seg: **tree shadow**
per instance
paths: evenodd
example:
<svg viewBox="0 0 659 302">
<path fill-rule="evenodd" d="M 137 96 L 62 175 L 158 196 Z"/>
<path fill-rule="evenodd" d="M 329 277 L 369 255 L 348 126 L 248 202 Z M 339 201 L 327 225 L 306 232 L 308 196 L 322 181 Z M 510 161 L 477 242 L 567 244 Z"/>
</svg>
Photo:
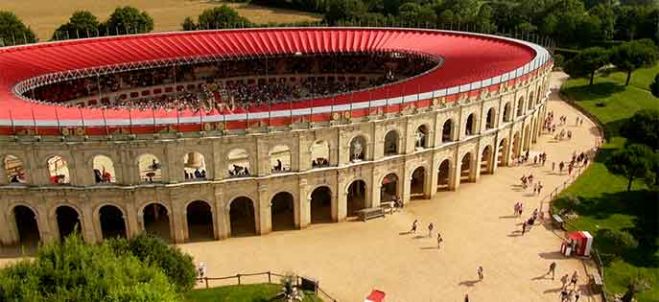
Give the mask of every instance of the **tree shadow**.
<svg viewBox="0 0 659 302">
<path fill-rule="evenodd" d="M 558 251 L 553 251 L 555 252 L 544 252 L 538 253 L 539 256 L 544 259 L 555 259 L 553 260 L 560 259 L 566 259 L 566 257 Z"/>
<path fill-rule="evenodd" d="M 594 84 L 591 86 L 586 85 L 580 86 L 568 87 L 563 89 L 562 92 L 571 95 L 579 95 L 578 99 L 584 101 L 590 101 L 607 98 L 616 93 L 624 91 L 625 87 L 616 83 L 608 82 L 599 82 Z"/>
</svg>

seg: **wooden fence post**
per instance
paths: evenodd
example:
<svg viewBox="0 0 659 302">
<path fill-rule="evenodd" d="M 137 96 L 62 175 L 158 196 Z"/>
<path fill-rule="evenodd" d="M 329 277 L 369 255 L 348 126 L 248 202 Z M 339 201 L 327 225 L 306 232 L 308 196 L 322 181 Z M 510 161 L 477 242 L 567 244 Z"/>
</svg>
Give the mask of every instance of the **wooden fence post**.
<svg viewBox="0 0 659 302">
<path fill-rule="evenodd" d="M 269 270 L 267 273 L 268 279 L 268 283 L 272 283 L 271 278 L 271 273 Z"/>
<path fill-rule="evenodd" d="M 241 285 L 241 275 L 239 274 L 236 275 L 238 280 L 238 285 Z"/>
<path fill-rule="evenodd" d="M 204 277 L 205 285 L 206 289 L 207 289 L 209 288 L 208 277 Z"/>
</svg>

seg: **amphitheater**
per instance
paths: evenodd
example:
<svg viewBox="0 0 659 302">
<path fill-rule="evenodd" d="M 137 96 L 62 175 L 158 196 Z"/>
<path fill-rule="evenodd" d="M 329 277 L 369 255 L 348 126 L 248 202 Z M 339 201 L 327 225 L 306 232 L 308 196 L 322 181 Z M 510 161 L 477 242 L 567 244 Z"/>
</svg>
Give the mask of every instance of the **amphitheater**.
<svg viewBox="0 0 659 302">
<path fill-rule="evenodd" d="M 545 116 L 551 58 L 547 50 L 536 44 L 502 37 L 452 31 L 360 28 L 279 28 L 184 32 L 76 40 L 0 49 L 0 159 L 0 241 L 4 247 L 59 240 L 79 228 L 84 240 L 95 243 L 111 236 L 133 236 L 146 230 L 176 243 L 265 234 L 278 230 L 301 229 L 313 223 L 340 222 L 354 217 L 359 210 L 378 207 L 399 197 L 405 204 L 416 198 L 428 198 L 443 190 L 458 190 L 462 182 L 477 182 L 481 175 L 494 173 L 530 148 L 538 137 Z M 269 99 L 265 102 L 241 102 L 229 92 L 208 86 L 293 85 L 304 82 L 333 88 L 317 95 L 309 92 L 292 100 Z M 150 101 L 174 99 L 189 90 L 197 92 L 203 88 L 211 94 L 202 109 L 149 107 Z M 153 80 L 124 85 L 134 72 Z M 88 87 L 72 94 L 69 87 Z M 369 61 L 378 63 L 363 71 Z"/>
</svg>

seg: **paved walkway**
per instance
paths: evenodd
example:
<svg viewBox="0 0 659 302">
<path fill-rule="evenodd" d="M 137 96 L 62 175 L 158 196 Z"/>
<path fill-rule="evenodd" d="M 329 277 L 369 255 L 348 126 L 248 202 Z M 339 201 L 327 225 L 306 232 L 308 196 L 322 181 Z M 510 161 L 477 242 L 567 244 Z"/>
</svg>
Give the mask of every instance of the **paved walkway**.
<svg viewBox="0 0 659 302">
<path fill-rule="evenodd" d="M 401 212 L 365 223 L 360 222 L 314 225 L 301 231 L 276 232 L 260 237 L 236 238 L 224 241 L 183 244 L 181 248 L 195 256 L 195 260 L 206 262 L 209 276 L 222 276 L 243 273 L 268 271 L 285 272 L 289 271 L 319 279 L 321 286 L 340 301 L 361 301 L 374 287 L 387 292 L 387 301 L 461 301 L 467 292 L 473 301 L 560 301 L 561 275 L 579 271 L 582 292 L 588 292 L 583 264 L 577 259 L 566 259 L 558 252 L 561 241 L 559 237 L 542 225 L 537 225 L 522 237 L 520 232 L 522 219 L 513 217 L 513 206 L 516 201 L 524 201 L 526 219 L 540 203 L 540 198 L 515 186 L 523 174 L 532 174 L 544 184 L 543 197 L 568 178 L 551 172 L 551 161 L 570 160 L 573 152 L 592 148 L 600 139 L 594 124 L 588 120 L 580 127 L 573 126 L 579 112 L 558 99 L 555 92 L 549 102 L 549 110 L 554 111 L 556 116 L 567 115 L 569 128 L 574 134 L 572 141 L 554 142 L 549 135 L 542 135 L 532 152 L 546 151 L 549 158 L 545 167 L 522 166 L 499 168 L 494 175 L 483 175 L 478 183 L 462 184 L 457 192 L 441 192 L 430 200 L 414 201 Z M 435 238 L 426 238 L 428 222 L 433 222 L 444 238 L 442 249 L 437 249 Z M 555 282 L 543 276 L 552 260 L 558 263 Z M 417 235 L 406 234 L 414 218 L 420 220 L 420 231 Z M 552 88 L 558 88 L 565 76 L 561 74 L 552 74 Z M 485 280 L 479 281 L 476 271 L 479 265 L 484 267 Z M 580 301 L 590 300 L 584 296 Z M 588 297 L 594 302 L 597 297 Z"/>
</svg>

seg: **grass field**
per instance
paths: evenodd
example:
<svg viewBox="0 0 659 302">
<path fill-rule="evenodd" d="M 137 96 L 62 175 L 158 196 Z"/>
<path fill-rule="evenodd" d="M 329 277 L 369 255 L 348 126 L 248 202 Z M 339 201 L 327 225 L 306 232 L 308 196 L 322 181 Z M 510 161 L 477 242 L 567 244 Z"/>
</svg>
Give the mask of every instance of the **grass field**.
<svg viewBox="0 0 659 302">
<path fill-rule="evenodd" d="M 269 301 L 281 291 L 281 286 L 276 284 L 266 284 L 241 285 L 218 287 L 207 289 L 199 289 L 191 291 L 185 295 L 185 301 L 190 302 L 252 302 Z M 307 295 L 303 301 L 306 302 L 320 302 L 321 300 L 315 296 Z"/>
<path fill-rule="evenodd" d="M 659 65 L 652 68 L 641 69 L 633 74 L 632 81 L 628 87 L 624 87 L 625 74 L 618 72 L 599 75 L 592 87 L 588 87 L 586 79 L 570 79 L 561 90 L 580 106 L 595 115 L 605 126 L 609 135 L 609 141 L 602 149 L 598 158 L 576 182 L 563 192 L 563 196 L 573 195 L 579 197 L 581 203 L 577 209 L 580 217 L 571 221 L 570 229 L 587 230 L 594 234 L 601 228 L 605 228 L 630 231 L 639 241 L 639 248 L 632 253 L 614 261 L 605 268 L 605 277 L 608 293 L 623 293 L 630 278 L 641 275 L 648 279 L 654 287 L 637 295 L 638 301 L 659 301 L 659 272 L 658 229 L 659 203 L 656 192 L 650 192 L 642 181 L 634 182 L 632 192 L 626 192 L 626 179 L 609 173 L 603 163 L 612 151 L 624 145 L 625 139 L 618 134 L 619 126 L 637 111 L 646 108 L 659 109 L 659 100 L 650 94 L 648 86 L 659 69 Z M 563 204 L 560 198 L 555 205 L 560 208 Z"/>
<path fill-rule="evenodd" d="M 41 41 L 49 40 L 56 28 L 67 21 L 73 12 L 77 10 L 88 10 L 95 14 L 101 21 L 105 20 L 116 7 L 130 5 L 146 11 L 154 18 L 156 32 L 180 30 L 184 18 L 188 16 L 195 18 L 205 9 L 225 3 L 221 1 L 183 0 L 108 0 L 100 1 L 78 0 L 1 0 L 0 9 L 14 12 L 29 26 L 34 30 Z M 322 16 L 309 13 L 280 9 L 269 8 L 248 4 L 226 3 L 237 10 L 241 15 L 256 23 L 285 23 L 301 21 L 319 21 Z"/>
</svg>

